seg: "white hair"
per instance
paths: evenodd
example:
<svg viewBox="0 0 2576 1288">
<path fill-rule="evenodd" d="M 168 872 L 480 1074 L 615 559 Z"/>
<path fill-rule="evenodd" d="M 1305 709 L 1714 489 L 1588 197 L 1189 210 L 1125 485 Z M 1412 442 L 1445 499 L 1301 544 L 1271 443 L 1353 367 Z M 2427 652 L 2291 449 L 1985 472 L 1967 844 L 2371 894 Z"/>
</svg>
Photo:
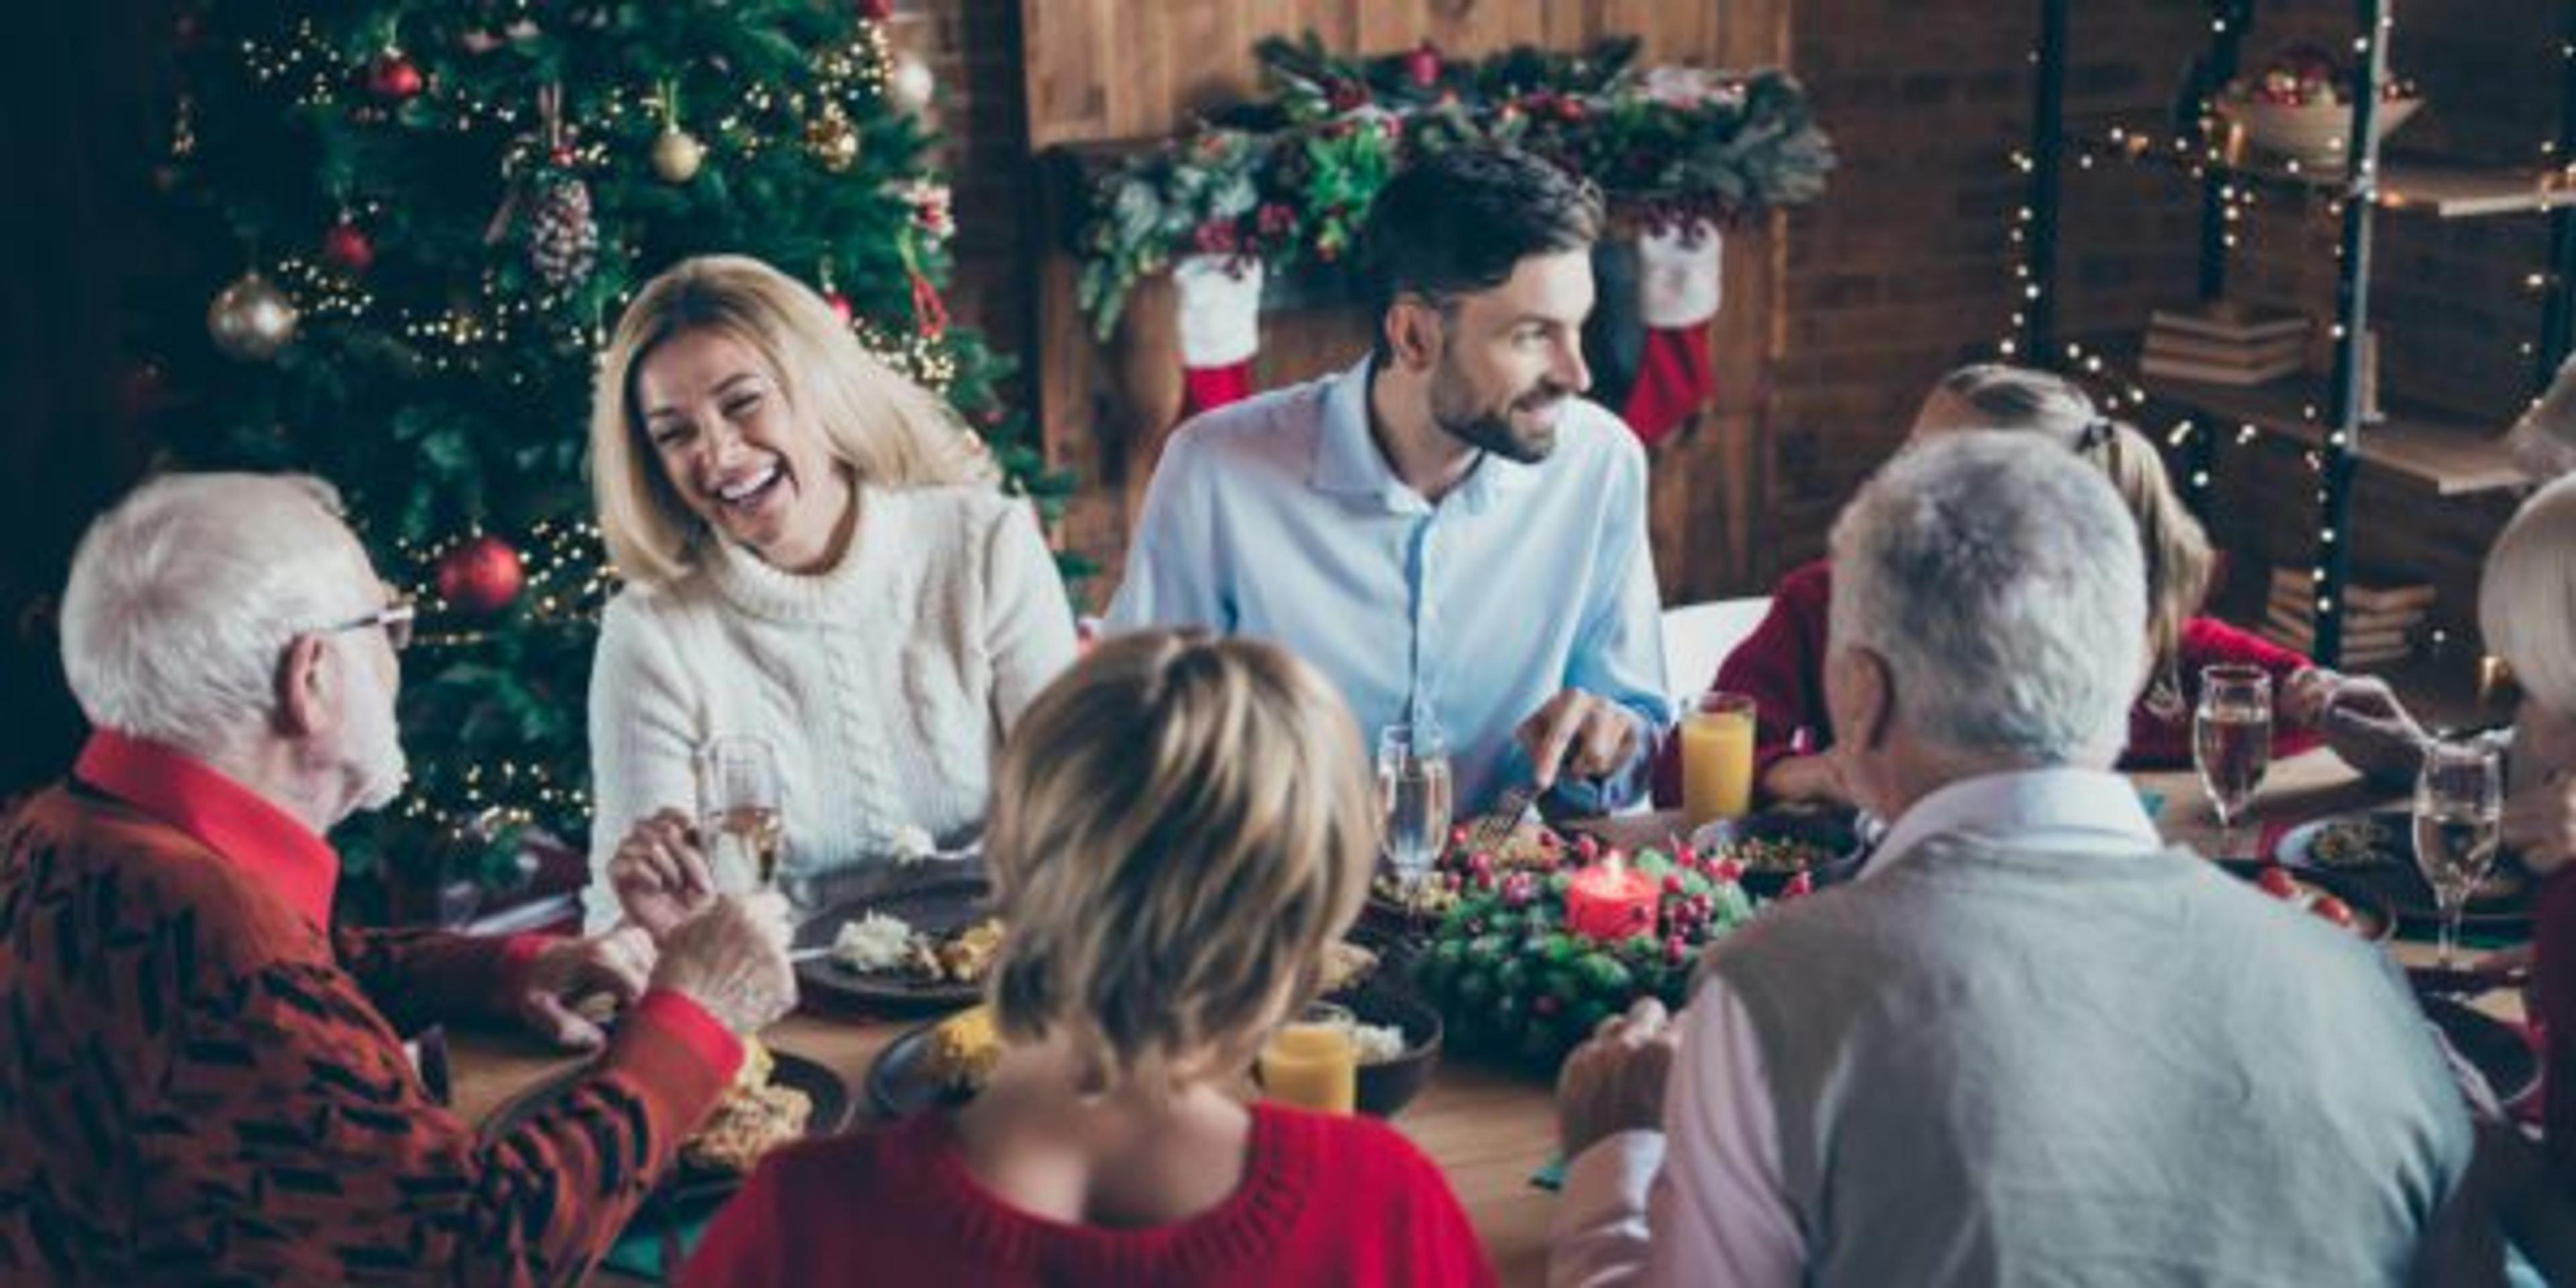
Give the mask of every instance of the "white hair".
<svg viewBox="0 0 2576 1288">
<path fill-rule="evenodd" d="M 61 645 L 68 684 L 91 725 L 160 743 L 218 762 L 255 741 L 277 704 L 278 659 L 294 637 L 367 612 L 369 579 L 364 554 L 340 520 L 337 494 L 322 480 L 300 475 L 183 472 L 149 480 L 93 523 L 75 553 L 61 611 Z"/>
<path fill-rule="evenodd" d="M 2561 715 L 2576 714 L 2576 475 L 2547 484 L 2522 505 L 2490 550 L 2481 576 L 2478 622 L 2487 648 L 2507 662 L 2523 689 L 2544 708 Z"/>
<path fill-rule="evenodd" d="M 1834 526 L 1831 631 L 1836 646 L 1862 646 L 1883 657 L 1893 677 L 1898 715 L 1915 735 L 1940 748 L 2033 765 L 2107 760 L 2118 752 L 2146 659 L 2144 568 L 2135 524 L 2116 492 L 2099 472 L 2069 453 L 2030 450 L 2025 437 L 1991 430 L 1942 435 L 1901 454 L 1868 483 Z"/>
</svg>

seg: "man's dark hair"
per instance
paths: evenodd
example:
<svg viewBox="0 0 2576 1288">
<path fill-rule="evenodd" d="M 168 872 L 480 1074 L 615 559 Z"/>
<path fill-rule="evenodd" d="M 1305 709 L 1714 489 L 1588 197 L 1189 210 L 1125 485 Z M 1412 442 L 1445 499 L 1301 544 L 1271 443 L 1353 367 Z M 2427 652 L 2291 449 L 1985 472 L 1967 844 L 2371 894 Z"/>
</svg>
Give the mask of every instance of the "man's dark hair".
<svg viewBox="0 0 2576 1288">
<path fill-rule="evenodd" d="M 1599 236 L 1603 208 L 1597 188 L 1530 154 L 1506 147 L 1465 145 L 1418 158 L 1384 187 L 1371 207 L 1359 242 L 1379 358 L 1388 353 L 1382 320 L 1398 296 L 1414 292 L 1445 308 L 1458 297 L 1502 284 L 1522 258 L 1585 248 Z"/>
</svg>

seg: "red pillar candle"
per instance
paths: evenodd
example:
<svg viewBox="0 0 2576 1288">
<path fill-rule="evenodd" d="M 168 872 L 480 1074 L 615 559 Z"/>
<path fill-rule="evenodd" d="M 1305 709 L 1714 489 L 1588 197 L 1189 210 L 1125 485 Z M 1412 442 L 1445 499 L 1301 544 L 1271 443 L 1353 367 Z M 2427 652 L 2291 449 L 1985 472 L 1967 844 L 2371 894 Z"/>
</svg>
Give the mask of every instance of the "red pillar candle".
<svg viewBox="0 0 2576 1288">
<path fill-rule="evenodd" d="M 1615 853 L 1607 861 L 1572 872 L 1566 891 L 1566 927 L 1570 932 L 1600 941 L 1653 933 L 1659 884 L 1646 874 L 1629 868 Z"/>
</svg>

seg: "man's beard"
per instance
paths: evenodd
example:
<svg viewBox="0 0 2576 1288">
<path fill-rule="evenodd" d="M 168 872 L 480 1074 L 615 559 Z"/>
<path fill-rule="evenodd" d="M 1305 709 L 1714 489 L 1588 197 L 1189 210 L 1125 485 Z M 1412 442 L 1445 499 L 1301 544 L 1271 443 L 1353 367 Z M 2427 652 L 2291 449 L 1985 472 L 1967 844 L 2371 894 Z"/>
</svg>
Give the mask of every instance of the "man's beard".
<svg viewBox="0 0 2576 1288">
<path fill-rule="evenodd" d="M 1572 393 L 1547 380 L 1515 398 L 1501 409 L 1474 412 L 1462 411 L 1455 405 L 1465 402 L 1465 380 L 1449 370 L 1444 355 L 1443 370 L 1435 376 L 1432 400 L 1432 417 L 1444 432 L 1474 447 L 1522 464 L 1535 464 L 1546 459 L 1555 448 L 1557 435 L 1554 422 L 1534 430 L 1517 429 L 1510 418 L 1513 411 L 1529 412 L 1550 402 L 1560 402 Z"/>
<path fill-rule="evenodd" d="M 393 694 L 388 694 L 374 667 L 361 662 L 353 666 L 353 672 L 366 677 L 351 689 L 352 717 L 347 732 L 345 767 L 356 788 L 355 811 L 373 811 L 387 806 L 400 795 L 407 781 L 407 760 L 401 744 Z"/>
</svg>

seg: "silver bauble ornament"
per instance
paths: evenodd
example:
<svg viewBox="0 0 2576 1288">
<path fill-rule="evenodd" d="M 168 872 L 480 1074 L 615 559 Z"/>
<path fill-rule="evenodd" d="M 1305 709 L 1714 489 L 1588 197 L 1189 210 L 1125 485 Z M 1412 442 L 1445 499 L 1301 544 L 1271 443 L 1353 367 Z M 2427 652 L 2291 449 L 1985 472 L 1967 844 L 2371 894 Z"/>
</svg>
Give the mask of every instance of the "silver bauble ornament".
<svg viewBox="0 0 2576 1288">
<path fill-rule="evenodd" d="M 268 361 L 293 339 L 300 316 L 291 301 L 255 269 L 226 286 L 211 302 L 207 316 L 208 332 L 218 351 L 242 361 Z"/>
<path fill-rule="evenodd" d="M 917 54 L 907 50 L 895 55 L 886 77 L 886 99 L 901 112 L 918 115 L 931 105 L 936 87 L 935 77 L 927 63 Z"/>
<path fill-rule="evenodd" d="M 651 148 L 651 164 L 656 177 L 667 184 L 684 185 L 692 181 L 702 166 L 706 150 L 705 145 L 691 133 L 675 126 L 668 126 L 659 133 Z"/>
</svg>

